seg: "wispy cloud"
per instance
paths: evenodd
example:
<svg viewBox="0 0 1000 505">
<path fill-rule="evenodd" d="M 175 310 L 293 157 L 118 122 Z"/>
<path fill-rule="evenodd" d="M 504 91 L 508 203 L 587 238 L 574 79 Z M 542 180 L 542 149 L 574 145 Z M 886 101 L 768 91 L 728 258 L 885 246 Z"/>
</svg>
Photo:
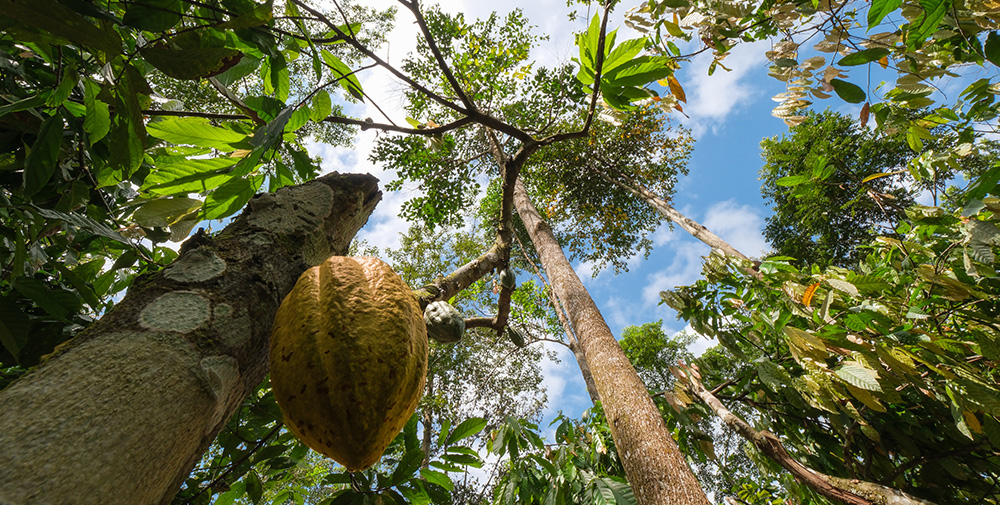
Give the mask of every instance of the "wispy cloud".
<svg viewBox="0 0 1000 505">
<path fill-rule="evenodd" d="M 703 223 L 707 228 L 728 242 L 739 251 L 749 256 L 760 256 L 762 252 L 770 249 L 763 237 L 762 232 L 764 221 L 760 213 L 760 209 L 749 205 L 741 205 L 732 200 L 728 200 L 712 205 L 707 211 Z"/>
<path fill-rule="evenodd" d="M 709 131 L 715 132 L 736 112 L 747 106 L 764 91 L 749 81 L 756 73 L 763 74 L 767 41 L 750 44 L 739 44 L 722 63 L 732 71 L 727 71 L 719 67 L 710 77 L 707 70 L 713 59 L 711 53 L 704 53 L 694 58 L 679 78 L 687 91 L 688 101 L 685 111 L 691 118 L 681 121 L 691 129 L 694 136 L 699 138 Z"/>
</svg>

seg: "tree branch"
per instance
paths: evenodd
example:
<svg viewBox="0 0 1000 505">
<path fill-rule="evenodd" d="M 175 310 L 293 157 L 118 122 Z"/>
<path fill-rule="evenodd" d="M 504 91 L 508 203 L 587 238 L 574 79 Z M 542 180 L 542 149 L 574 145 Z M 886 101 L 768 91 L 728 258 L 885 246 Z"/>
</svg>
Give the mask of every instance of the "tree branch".
<svg viewBox="0 0 1000 505">
<path fill-rule="evenodd" d="M 445 78 L 470 113 L 478 112 L 476 105 L 467 95 L 458 82 L 443 56 L 430 31 L 425 19 L 420 11 L 418 2 L 400 0 L 412 13 L 418 26 L 423 34 L 432 54 L 437 62 Z"/>
<path fill-rule="evenodd" d="M 791 473 L 800 482 L 819 494 L 833 501 L 847 505 L 874 505 L 882 503 L 891 503 L 899 505 L 934 505 L 933 503 L 913 496 L 896 489 L 870 482 L 834 477 L 816 471 L 803 465 L 787 452 L 778 437 L 769 432 L 755 430 L 745 421 L 729 410 L 710 392 L 705 388 L 696 369 L 690 366 L 681 365 L 676 369 L 678 378 L 696 395 L 727 425 L 743 437 L 769 458 Z"/>
</svg>

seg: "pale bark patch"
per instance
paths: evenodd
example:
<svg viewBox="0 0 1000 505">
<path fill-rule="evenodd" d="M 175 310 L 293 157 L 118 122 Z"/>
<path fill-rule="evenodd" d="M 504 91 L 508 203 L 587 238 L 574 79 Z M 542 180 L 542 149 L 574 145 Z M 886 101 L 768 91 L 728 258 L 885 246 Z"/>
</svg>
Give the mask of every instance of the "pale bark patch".
<svg viewBox="0 0 1000 505">
<path fill-rule="evenodd" d="M 174 291 L 163 295 L 154 300 L 142 310 L 139 316 L 140 325 L 144 328 L 155 331 L 169 331 L 181 333 L 188 333 L 198 328 L 209 319 L 210 309 L 210 301 L 199 293 L 192 291 Z"/>
<path fill-rule="evenodd" d="M 215 252 L 205 249 L 195 249 L 184 255 L 173 264 L 164 270 L 164 276 L 172 281 L 187 283 L 198 283 L 207 281 L 222 275 L 226 268 L 226 264 Z"/>
</svg>

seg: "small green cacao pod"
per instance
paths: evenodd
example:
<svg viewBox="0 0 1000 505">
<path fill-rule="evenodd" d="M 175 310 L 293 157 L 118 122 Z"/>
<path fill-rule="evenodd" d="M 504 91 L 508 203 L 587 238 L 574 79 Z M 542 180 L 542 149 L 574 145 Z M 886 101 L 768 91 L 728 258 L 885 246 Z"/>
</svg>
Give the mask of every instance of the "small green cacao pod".
<svg viewBox="0 0 1000 505">
<path fill-rule="evenodd" d="M 516 278 L 515 274 L 508 269 L 503 269 L 499 276 L 499 280 L 502 287 L 507 289 L 511 289 L 515 288 L 516 284 Z"/>
<path fill-rule="evenodd" d="M 444 301 L 436 301 L 427 306 L 424 313 L 424 321 L 426 325 L 428 337 L 440 343 L 452 343 L 461 340 L 465 330 L 465 322 L 463 316 L 451 305 Z"/>
<path fill-rule="evenodd" d="M 526 343 L 524 337 L 519 332 L 512 328 L 508 326 L 506 332 L 508 337 L 511 341 L 516 347 L 521 348 L 525 347 Z"/>
</svg>

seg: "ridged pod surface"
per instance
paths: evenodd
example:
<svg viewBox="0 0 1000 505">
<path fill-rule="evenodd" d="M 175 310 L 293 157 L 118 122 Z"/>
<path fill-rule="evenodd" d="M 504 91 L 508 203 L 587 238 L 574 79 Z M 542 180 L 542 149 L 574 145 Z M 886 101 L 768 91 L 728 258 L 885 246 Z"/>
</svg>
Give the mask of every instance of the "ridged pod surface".
<svg viewBox="0 0 1000 505">
<path fill-rule="evenodd" d="M 335 257 L 304 272 L 280 306 L 272 328 L 270 348 L 270 374 L 273 391 L 290 431 L 312 449 L 333 459 L 351 471 L 362 470 L 377 462 L 388 445 L 409 419 L 422 393 L 427 372 L 428 342 L 422 313 L 410 289 L 388 265 L 374 257 Z"/>
</svg>

